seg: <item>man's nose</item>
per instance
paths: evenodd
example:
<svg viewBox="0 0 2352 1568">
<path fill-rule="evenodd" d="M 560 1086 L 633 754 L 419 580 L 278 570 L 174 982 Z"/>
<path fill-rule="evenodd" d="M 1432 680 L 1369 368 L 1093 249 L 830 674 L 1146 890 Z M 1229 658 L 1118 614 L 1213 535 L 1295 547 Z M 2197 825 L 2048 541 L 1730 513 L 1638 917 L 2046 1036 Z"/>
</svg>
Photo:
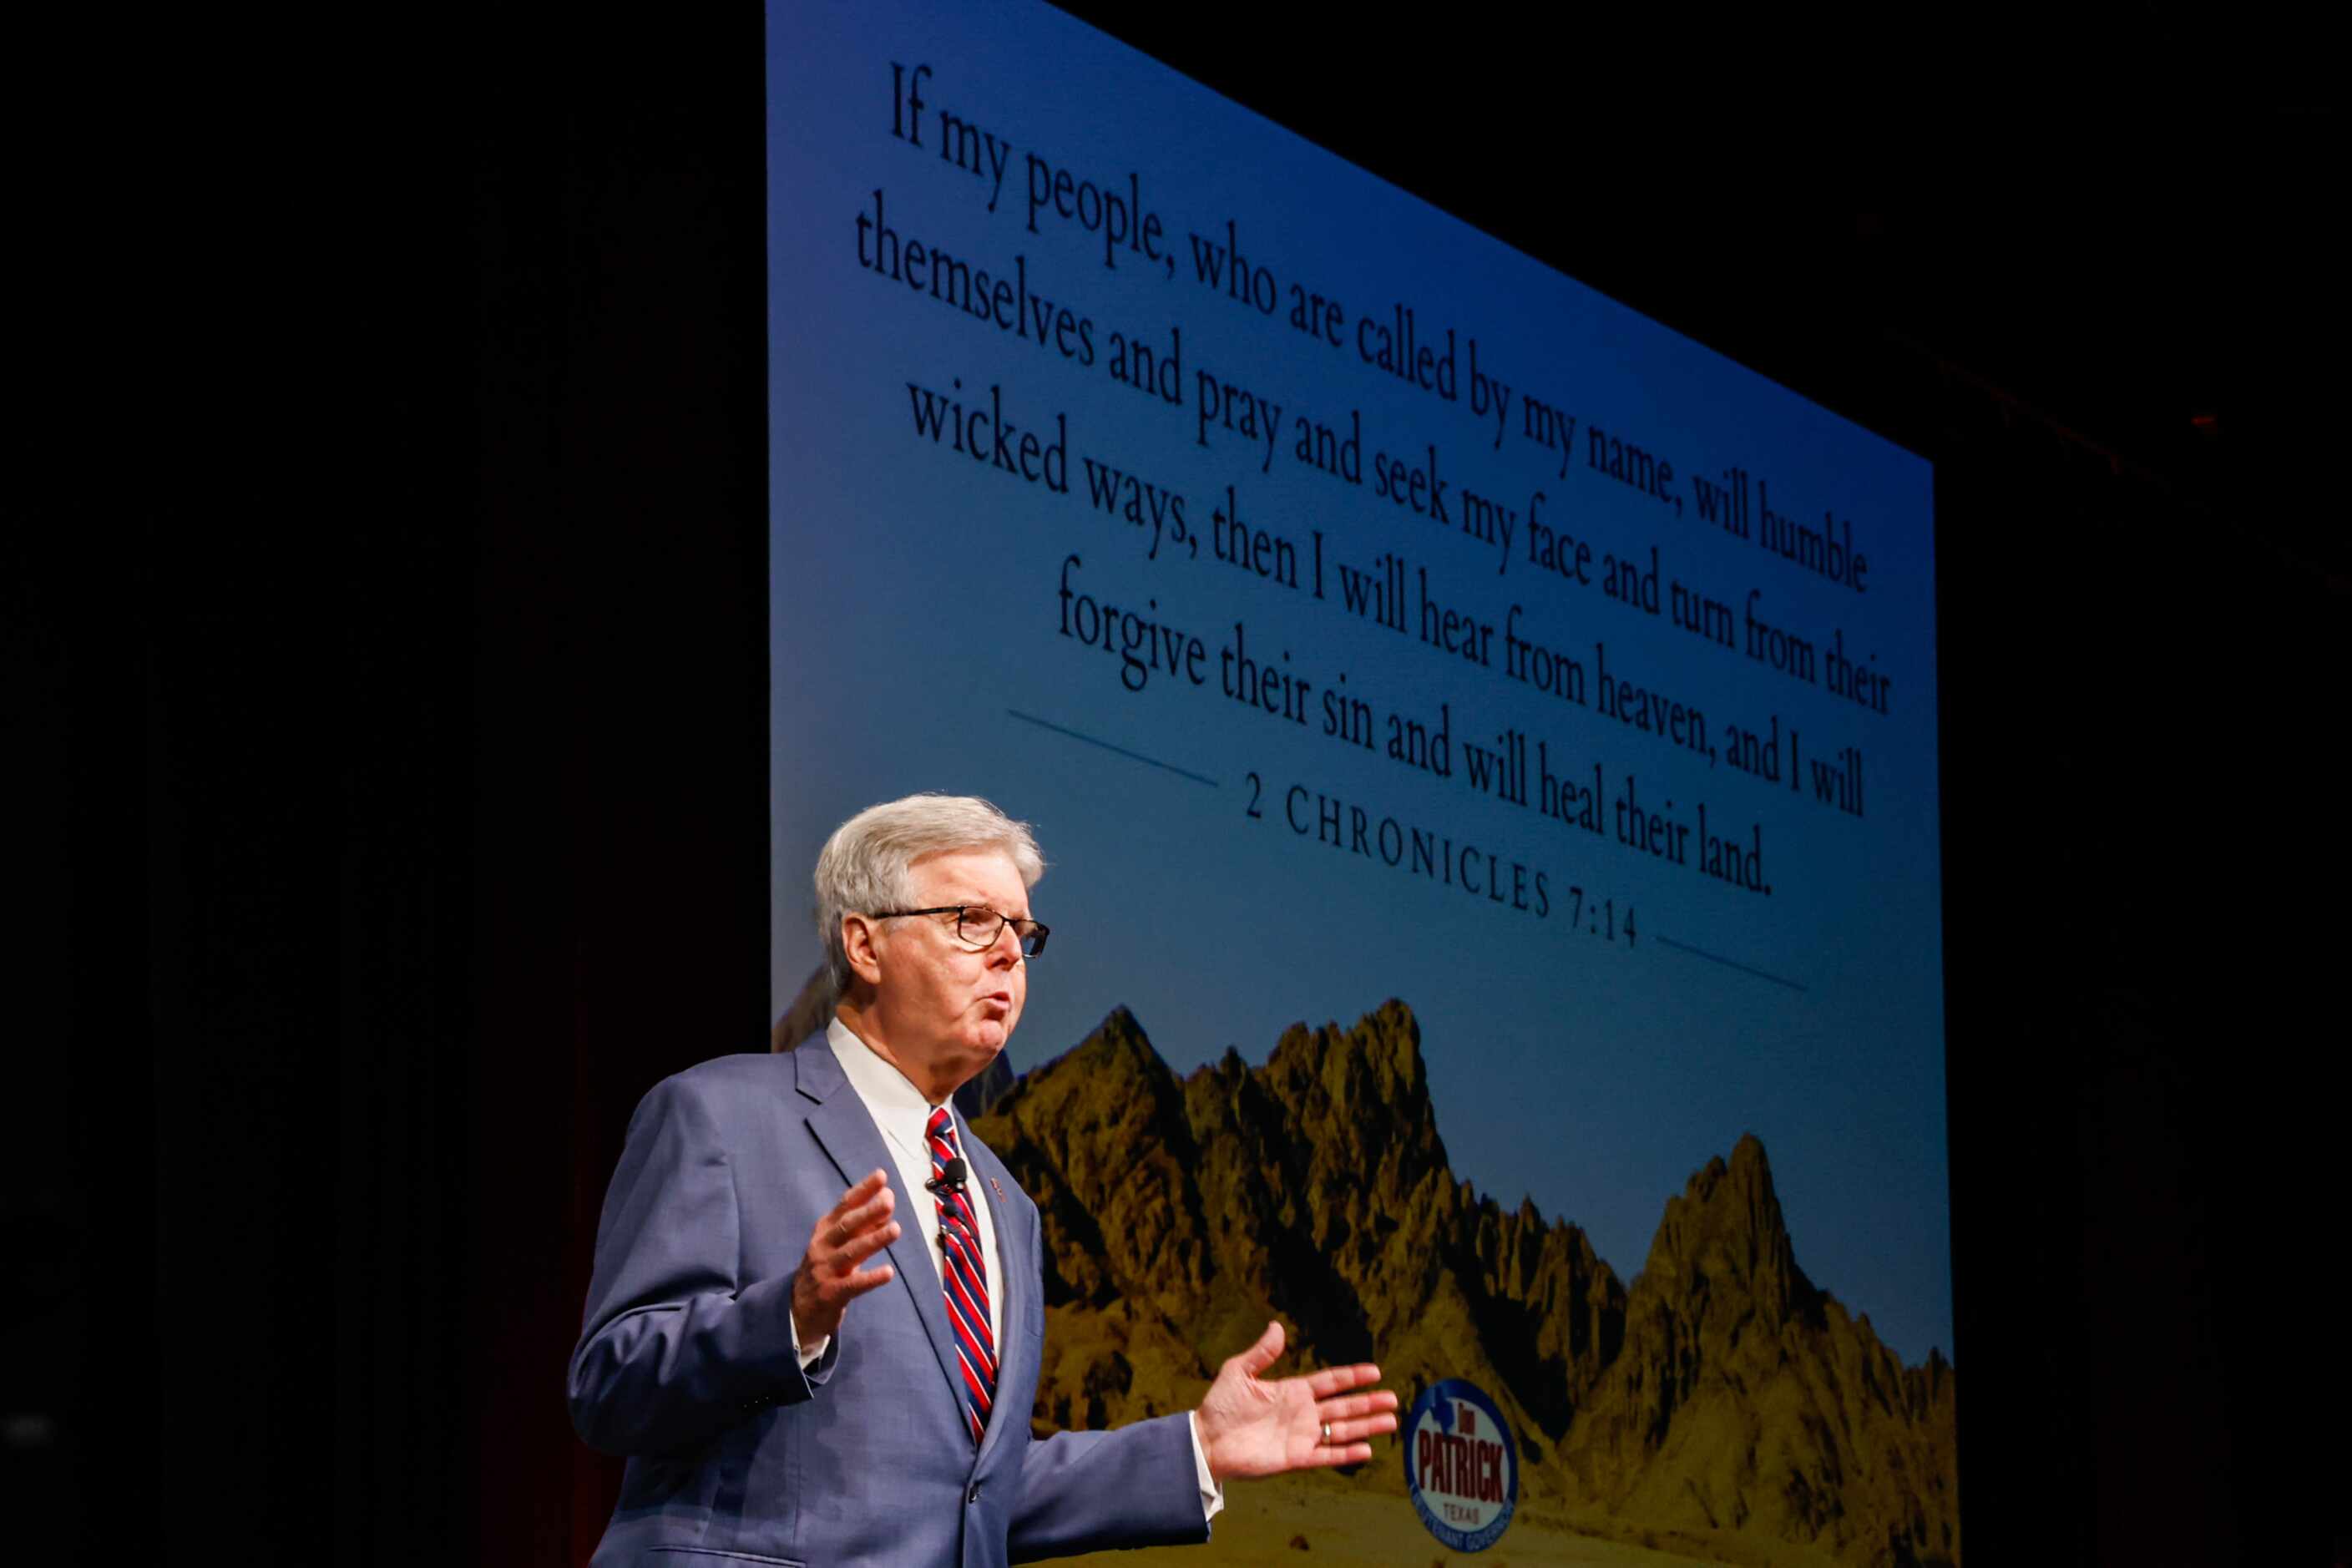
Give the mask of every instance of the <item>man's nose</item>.
<svg viewBox="0 0 2352 1568">
<path fill-rule="evenodd" d="M 1022 961 L 1020 941 L 1010 921 L 1001 926 L 996 938 L 987 952 L 991 966 L 1006 966 Z"/>
</svg>

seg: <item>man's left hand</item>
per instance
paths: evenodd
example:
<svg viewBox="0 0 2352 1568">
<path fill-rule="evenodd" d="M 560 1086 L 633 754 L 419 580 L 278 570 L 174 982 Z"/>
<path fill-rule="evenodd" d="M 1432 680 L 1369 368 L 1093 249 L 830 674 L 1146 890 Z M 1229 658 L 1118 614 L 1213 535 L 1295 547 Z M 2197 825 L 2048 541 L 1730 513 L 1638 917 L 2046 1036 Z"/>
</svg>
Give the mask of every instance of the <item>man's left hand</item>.
<svg viewBox="0 0 2352 1568">
<path fill-rule="evenodd" d="M 1275 1380 L 1260 1378 L 1282 1353 L 1286 1340 L 1282 1326 L 1274 1321 L 1254 1345 L 1224 1362 L 1194 1416 L 1200 1440 L 1213 1479 L 1265 1476 L 1296 1469 L 1369 1462 L 1374 1455 L 1367 1437 L 1396 1430 L 1397 1394 L 1388 1390 L 1352 1393 L 1380 1380 L 1379 1367 L 1367 1363 Z"/>
</svg>

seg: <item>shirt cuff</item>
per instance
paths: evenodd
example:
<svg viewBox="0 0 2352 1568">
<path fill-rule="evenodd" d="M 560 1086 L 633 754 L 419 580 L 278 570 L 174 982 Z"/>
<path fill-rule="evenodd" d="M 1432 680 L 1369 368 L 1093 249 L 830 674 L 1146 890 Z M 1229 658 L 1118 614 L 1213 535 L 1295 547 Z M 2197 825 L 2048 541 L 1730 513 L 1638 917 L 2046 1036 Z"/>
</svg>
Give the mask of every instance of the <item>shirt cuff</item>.
<svg viewBox="0 0 2352 1568">
<path fill-rule="evenodd" d="M 1203 1514 L 1204 1522 L 1213 1519 L 1225 1506 L 1223 1487 L 1213 1477 L 1198 1429 L 1196 1415 L 1188 1412 L 1188 1425 Z"/>
<path fill-rule="evenodd" d="M 821 1336 L 813 1346 L 803 1346 L 796 1323 L 788 1309 L 787 1315 L 793 1348 L 801 1367 L 804 1373 L 823 1358 L 831 1343 L 831 1335 Z M 1204 1479 L 1207 1475 L 1204 1458 L 1201 1462 L 1201 1474 Z M 1195 1440 L 1196 1458 L 1200 1453 L 1197 1435 Z"/>
</svg>

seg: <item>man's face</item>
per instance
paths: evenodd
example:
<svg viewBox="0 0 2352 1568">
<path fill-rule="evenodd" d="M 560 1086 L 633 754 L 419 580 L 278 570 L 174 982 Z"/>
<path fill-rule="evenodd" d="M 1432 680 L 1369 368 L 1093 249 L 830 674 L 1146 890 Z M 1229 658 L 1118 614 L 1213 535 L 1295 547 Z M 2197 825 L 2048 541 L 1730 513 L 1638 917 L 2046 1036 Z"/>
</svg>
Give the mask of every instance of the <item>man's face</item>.
<svg viewBox="0 0 2352 1568">
<path fill-rule="evenodd" d="M 874 1005 L 877 1021 L 907 1067 L 919 1067 L 959 1086 L 980 1073 L 1006 1044 L 1016 1026 L 1025 999 L 1026 965 L 1009 928 L 989 947 L 976 950 L 958 938 L 956 917 L 952 913 L 893 919 L 876 922 L 874 952 L 881 966 Z M 917 859 L 910 868 L 908 907 L 982 906 L 1017 919 L 1030 916 L 1026 889 L 1011 858 L 994 850 L 941 852 Z"/>
</svg>

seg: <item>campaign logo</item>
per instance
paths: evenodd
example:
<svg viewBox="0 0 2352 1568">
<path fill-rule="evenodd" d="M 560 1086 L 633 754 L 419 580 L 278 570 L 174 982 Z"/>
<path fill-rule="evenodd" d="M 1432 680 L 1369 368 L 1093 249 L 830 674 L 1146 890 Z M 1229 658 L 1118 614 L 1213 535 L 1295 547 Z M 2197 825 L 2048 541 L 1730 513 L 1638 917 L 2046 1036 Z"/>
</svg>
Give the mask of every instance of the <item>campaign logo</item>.
<svg viewBox="0 0 2352 1568">
<path fill-rule="evenodd" d="M 1515 1442 L 1496 1406 L 1480 1389 L 1463 1380 L 1444 1380 L 1424 1390 L 1412 1405 L 1403 1427 L 1407 1489 L 1424 1525 L 1442 1544 L 1454 1551 L 1475 1553 L 1493 1544 L 1508 1526 L 1517 1499 L 1517 1468 Z"/>
</svg>

